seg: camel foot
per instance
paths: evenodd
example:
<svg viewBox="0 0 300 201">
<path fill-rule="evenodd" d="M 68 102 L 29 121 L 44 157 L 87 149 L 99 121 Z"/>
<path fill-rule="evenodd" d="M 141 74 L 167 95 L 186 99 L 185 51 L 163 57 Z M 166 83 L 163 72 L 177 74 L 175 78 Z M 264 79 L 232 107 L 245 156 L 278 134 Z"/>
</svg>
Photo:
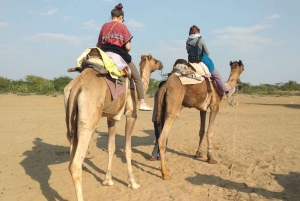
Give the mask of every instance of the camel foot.
<svg viewBox="0 0 300 201">
<path fill-rule="evenodd" d="M 102 182 L 102 185 L 105 186 L 110 186 L 114 185 L 114 182 L 111 180 L 106 180 Z"/>
<path fill-rule="evenodd" d="M 213 153 L 208 153 L 207 156 L 207 162 L 210 164 L 216 164 L 217 162 L 214 158 L 212 154 Z"/>
<path fill-rule="evenodd" d="M 162 175 L 162 179 L 164 180 L 168 180 L 172 179 L 172 177 L 168 175 Z"/>
<path fill-rule="evenodd" d="M 195 157 L 199 159 L 203 158 L 203 156 L 202 152 L 198 151 L 197 151 L 195 155 Z"/>
<path fill-rule="evenodd" d="M 214 159 L 207 159 L 207 162 L 210 164 L 217 164 L 217 161 Z"/>
<path fill-rule="evenodd" d="M 134 189 L 138 189 L 142 186 L 141 185 L 135 182 L 134 183 L 128 184 L 128 187 L 134 190 Z"/>
</svg>

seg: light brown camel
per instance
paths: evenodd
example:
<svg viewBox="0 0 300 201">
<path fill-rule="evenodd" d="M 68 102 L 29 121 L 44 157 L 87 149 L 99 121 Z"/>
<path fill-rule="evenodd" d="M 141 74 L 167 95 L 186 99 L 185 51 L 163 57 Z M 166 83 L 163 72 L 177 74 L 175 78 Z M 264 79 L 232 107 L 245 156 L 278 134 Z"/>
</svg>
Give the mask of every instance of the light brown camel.
<svg viewBox="0 0 300 201">
<path fill-rule="evenodd" d="M 124 113 L 126 117 L 125 134 L 126 141 L 125 150 L 127 165 L 129 186 L 133 189 L 137 189 L 141 186 L 134 179 L 131 163 L 131 138 L 132 132 L 137 116 L 137 95 L 135 90 L 128 90 L 113 101 L 112 96 L 104 77 L 108 75 L 102 75 L 90 68 L 84 70 L 65 87 L 64 91 L 66 115 L 67 137 L 70 143 L 70 157 L 69 170 L 71 174 L 75 188 L 77 199 L 81 201 L 83 200 L 82 188 L 82 166 L 88 147 L 90 139 L 96 128 L 101 117 L 107 117 L 108 133 L 109 137 L 108 142 L 108 165 L 105 180 L 101 183 L 105 186 L 110 186 L 114 184 L 111 173 L 112 160 L 115 150 L 115 123 L 120 120 L 121 117 Z M 151 57 L 147 57 L 141 65 L 150 66 L 147 68 L 159 68 L 162 64 L 161 62 Z M 158 67 L 153 67 L 154 65 Z"/>
<path fill-rule="evenodd" d="M 160 150 L 162 179 L 170 179 L 169 170 L 166 166 L 165 158 L 166 140 L 173 124 L 180 111 L 182 106 L 190 108 L 195 108 L 200 111 L 200 116 L 201 122 L 199 134 L 200 138 L 199 142 L 199 146 L 195 156 L 199 158 L 203 157 L 202 150 L 201 151 L 203 136 L 204 138 L 205 128 L 206 114 L 208 107 L 210 110 L 209 122 L 206 136 L 207 134 L 207 162 L 213 164 L 218 162 L 213 158 L 212 149 L 213 125 L 219 109 L 219 105 L 223 95 L 219 95 L 217 92 L 217 87 L 215 82 L 210 82 L 211 92 L 207 92 L 207 84 L 204 80 L 201 84 L 187 85 L 182 85 L 179 79 L 175 74 L 171 74 L 164 85 L 160 89 L 158 92 L 157 105 L 157 122 L 161 122 L 162 130 L 160 137 L 158 141 Z M 240 81 L 239 78 L 244 69 L 243 61 L 233 61 L 235 62 L 230 62 L 231 72 L 227 82 L 225 83 L 228 89 L 236 86 Z"/>
<path fill-rule="evenodd" d="M 148 91 L 149 84 L 151 73 L 157 70 L 161 70 L 163 67 L 162 65 L 160 66 L 154 64 L 152 65 L 145 65 L 142 63 L 149 61 L 147 60 L 151 60 L 153 62 L 159 62 L 155 59 L 152 60 L 152 55 L 148 54 L 150 55 L 143 55 L 141 56 L 141 60 L 139 64 L 140 68 L 140 73 L 142 81 L 144 91 L 144 95 L 146 95 L 147 89 Z"/>
</svg>

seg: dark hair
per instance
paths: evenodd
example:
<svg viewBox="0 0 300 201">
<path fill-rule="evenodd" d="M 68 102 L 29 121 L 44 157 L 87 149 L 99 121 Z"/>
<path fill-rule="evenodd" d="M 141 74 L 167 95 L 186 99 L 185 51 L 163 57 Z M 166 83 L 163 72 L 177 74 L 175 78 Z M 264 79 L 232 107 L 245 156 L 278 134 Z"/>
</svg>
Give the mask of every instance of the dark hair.
<svg viewBox="0 0 300 201">
<path fill-rule="evenodd" d="M 200 29 L 195 25 L 194 25 L 190 28 L 189 33 L 189 35 L 194 34 L 197 32 L 201 33 L 200 32 Z"/>
<path fill-rule="evenodd" d="M 115 7 L 111 12 L 111 16 L 112 18 L 117 17 L 124 16 L 124 13 L 122 9 L 123 7 L 121 3 L 119 3 L 119 4 L 115 6 Z"/>
</svg>

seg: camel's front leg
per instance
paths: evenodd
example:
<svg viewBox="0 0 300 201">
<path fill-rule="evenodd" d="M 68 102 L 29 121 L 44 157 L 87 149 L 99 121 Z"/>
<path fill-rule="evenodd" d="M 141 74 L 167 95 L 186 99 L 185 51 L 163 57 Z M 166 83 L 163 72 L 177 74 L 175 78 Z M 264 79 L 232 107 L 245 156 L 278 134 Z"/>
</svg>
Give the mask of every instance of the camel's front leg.
<svg viewBox="0 0 300 201">
<path fill-rule="evenodd" d="M 127 115 L 126 117 L 125 134 L 126 139 L 125 150 L 127 164 L 128 174 L 128 180 L 129 182 L 128 187 L 133 188 L 131 189 L 136 189 L 140 188 L 141 185 L 139 184 L 135 181 L 132 169 L 131 160 L 132 151 L 131 144 L 131 140 L 132 132 L 136 119 L 136 118 L 130 116 L 132 115 Z"/>
<path fill-rule="evenodd" d="M 108 142 L 108 164 L 107 168 L 106 177 L 104 181 L 103 180 L 102 185 L 107 186 L 112 186 L 114 183 L 112 179 L 111 171 L 112 163 L 112 159 L 115 152 L 115 121 L 112 119 L 107 118 L 108 133 L 109 137 Z"/>
<path fill-rule="evenodd" d="M 198 149 L 195 155 L 196 158 L 203 158 L 202 145 L 203 140 L 205 131 L 206 115 L 206 111 L 200 111 L 200 123 L 201 121 L 200 126 L 199 135 L 200 139 L 199 140 L 199 144 Z"/>
<path fill-rule="evenodd" d="M 214 157 L 212 151 L 213 146 L 212 145 L 213 131 L 213 127 L 215 119 L 216 116 L 219 110 L 219 106 L 211 106 L 210 108 L 211 110 L 210 115 L 208 128 L 207 133 L 207 162 L 211 164 L 216 164 L 217 162 Z"/>
</svg>

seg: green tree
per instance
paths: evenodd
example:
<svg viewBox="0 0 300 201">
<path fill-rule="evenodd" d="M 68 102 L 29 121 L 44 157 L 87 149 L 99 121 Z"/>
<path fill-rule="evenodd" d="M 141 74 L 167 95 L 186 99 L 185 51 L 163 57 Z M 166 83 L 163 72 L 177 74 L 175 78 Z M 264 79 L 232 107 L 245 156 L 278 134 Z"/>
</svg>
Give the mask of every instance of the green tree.
<svg viewBox="0 0 300 201">
<path fill-rule="evenodd" d="M 55 90 L 58 92 L 62 93 L 66 85 L 72 81 L 72 78 L 67 76 L 60 76 L 62 77 L 54 78 L 53 82 Z"/>
<path fill-rule="evenodd" d="M 30 85 L 34 87 L 36 93 L 39 94 L 54 94 L 55 92 L 54 83 L 53 85 L 52 81 L 41 77 L 39 76 L 29 75 L 25 78 L 29 85 Z"/>
<path fill-rule="evenodd" d="M 0 93 L 5 93 L 9 92 L 9 90 L 11 86 L 11 81 L 9 79 L 2 77 L 0 77 Z"/>
</svg>

